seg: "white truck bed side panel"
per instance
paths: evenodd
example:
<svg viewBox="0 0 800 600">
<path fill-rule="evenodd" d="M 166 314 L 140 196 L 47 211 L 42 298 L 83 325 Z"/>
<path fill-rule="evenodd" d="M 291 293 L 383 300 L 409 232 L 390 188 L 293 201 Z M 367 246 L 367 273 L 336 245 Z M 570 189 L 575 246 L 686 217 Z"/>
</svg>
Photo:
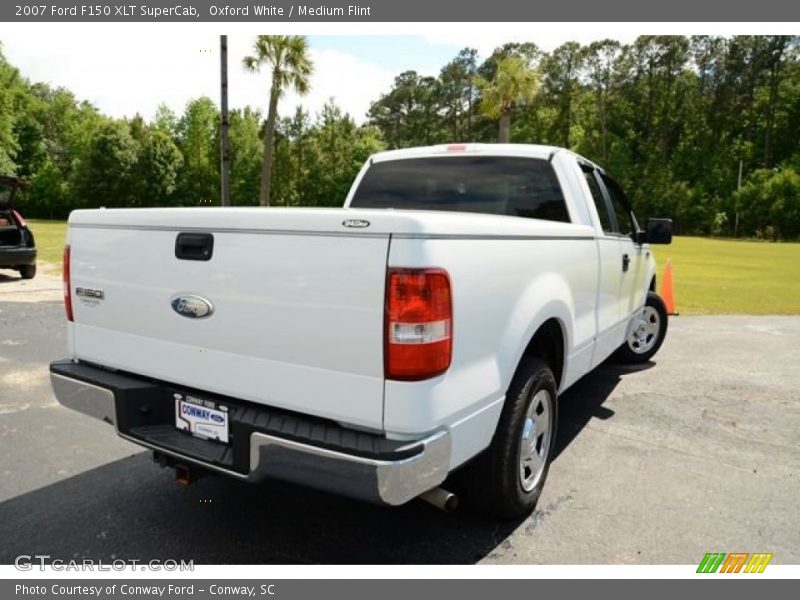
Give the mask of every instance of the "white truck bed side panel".
<svg viewBox="0 0 800 600">
<path fill-rule="evenodd" d="M 422 382 L 386 381 L 385 426 L 387 431 L 400 434 L 421 434 L 443 425 L 448 426 L 503 398 L 526 345 L 540 325 L 549 318 L 557 318 L 563 326 L 567 340 L 564 380 L 573 380 L 587 369 L 595 328 L 594 306 L 597 282 L 597 267 L 593 232 L 589 227 L 557 224 L 548 236 L 543 230 L 527 239 L 392 239 L 389 265 L 399 267 L 442 267 L 449 271 L 452 286 L 454 351 L 450 369 L 444 375 Z M 481 443 L 487 445 L 495 427 L 487 427 Z M 541 222 L 532 223 L 531 229 L 542 230 Z M 570 360 L 577 356 L 584 364 L 577 365 Z"/>
</svg>

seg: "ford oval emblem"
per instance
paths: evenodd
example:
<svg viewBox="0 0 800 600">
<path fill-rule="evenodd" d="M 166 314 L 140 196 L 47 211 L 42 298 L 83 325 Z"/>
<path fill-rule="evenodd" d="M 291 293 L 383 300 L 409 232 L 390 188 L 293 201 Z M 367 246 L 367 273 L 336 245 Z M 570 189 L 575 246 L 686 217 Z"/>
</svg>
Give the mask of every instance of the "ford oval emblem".
<svg viewBox="0 0 800 600">
<path fill-rule="evenodd" d="M 211 302 L 199 296 L 193 295 L 179 295 L 172 298 L 171 303 L 172 309 L 178 314 L 184 317 L 195 319 L 199 319 L 209 317 L 213 312 L 213 306 Z"/>
<path fill-rule="evenodd" d="M 354 228 L 365 228 L 370 226 L 370 222 L 366 220 L 358 219 L 345 219 L 342 223 L 343 227 Z"/>
</svg>

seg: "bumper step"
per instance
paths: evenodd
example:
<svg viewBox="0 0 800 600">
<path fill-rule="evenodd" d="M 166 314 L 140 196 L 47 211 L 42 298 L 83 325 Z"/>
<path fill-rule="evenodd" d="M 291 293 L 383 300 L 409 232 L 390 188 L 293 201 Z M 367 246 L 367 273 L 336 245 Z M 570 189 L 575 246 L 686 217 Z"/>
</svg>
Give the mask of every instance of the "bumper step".
<svg viewBox="0 0 800 600">
<path fill-rule="evenodd" d="M 121 437 L 184 461 L 236 477 L 253 481 L 272 477 L 358 498 L 386 504 L 401 504 L 440 484 L 447 475 L 450 457 L 450 438 L 447 432 L 439 431 L 423 439 L 411 442 L 390 440 L 381 435 L 352 430 L 326 420 L 259 405 L 73 361 L 58 361 L 51 364 L 51 381 L 57 398 L 63 405 L 114 425 Z M 230 423 L 230 445 L 195 437 L 174 427 L 176 393 L 189 393 L 227 406 Z"/>
</svg>

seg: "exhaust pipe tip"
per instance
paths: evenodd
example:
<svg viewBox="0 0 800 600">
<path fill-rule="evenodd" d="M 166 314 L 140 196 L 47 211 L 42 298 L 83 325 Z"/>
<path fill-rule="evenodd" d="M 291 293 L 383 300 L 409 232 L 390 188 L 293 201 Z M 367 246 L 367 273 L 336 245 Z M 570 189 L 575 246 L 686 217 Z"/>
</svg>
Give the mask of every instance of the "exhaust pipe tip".
<svg viewBox="0 0 800 600">
<path fill-rule="evenodd" d="M 458 507 L 459 503 L 457 495 L 440 487 L 437 487 L 420 495 L 419 498 L 441 510 L 444 512 L 451 513 L 455 511 Z"/>
<path fill-rule="evenodd" d="M 175 465 L 175 474 L 176 482 L 183 486 L 187 486 L 192 483 L 192 479 L 191 474 L 189 468 L 185 465 Z"/>
</svg>

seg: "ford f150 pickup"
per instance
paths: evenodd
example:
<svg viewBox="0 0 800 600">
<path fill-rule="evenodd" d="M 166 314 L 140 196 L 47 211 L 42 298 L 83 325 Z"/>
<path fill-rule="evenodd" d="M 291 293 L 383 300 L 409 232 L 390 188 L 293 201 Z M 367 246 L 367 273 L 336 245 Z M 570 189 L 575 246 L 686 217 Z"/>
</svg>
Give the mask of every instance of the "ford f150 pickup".
<svg viewBox="0 0 800 600">
<path fill-rule="evenodd" d="M 642 231 L 621 188 L 600 167 L 568 150 L 545 146 L 464 144 L 392 151 L 371 156 L 357 177 L 342 208 L 220 208 L 77 210 L 70 215 L 64 258 L 64 299 L 68 322 L 69 357 L 50 366 L 52 387 L 61 404 L 112 424 L 120 437 L 152 450 L 159 464 L 174 468 L 182 483 L 208 470 L 253 482 L 272 477 L 384 504 L 399 505 L 419 496 L 449 507 L 454 497 L 440 487 L 449 475 L 460 469 L 469 494 L 481 508 L 500 517 L 516 517 L 532 511 L 547 475 L 557 429 L 558 395 L 615 352 L 624 361 L 647 362 L 659 348 L 667 328 L 667 311 L 655 291 L 655 263 L 648 244 L 671 241 L 671 221 L 653 218 Z"/>
</svg>

